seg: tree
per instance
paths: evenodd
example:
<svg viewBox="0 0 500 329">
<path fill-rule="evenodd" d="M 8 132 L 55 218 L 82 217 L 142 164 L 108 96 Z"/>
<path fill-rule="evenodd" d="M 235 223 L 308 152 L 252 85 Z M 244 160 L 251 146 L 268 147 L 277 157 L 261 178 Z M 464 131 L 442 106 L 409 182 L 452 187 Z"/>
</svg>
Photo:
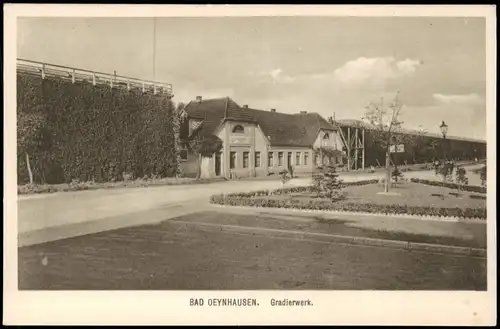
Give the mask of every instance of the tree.
<svg viewBox="0 0 500 329">
<path fill-rule="evenodd" d="M 334 200 L 339 199 L 343 197 L 342 192 L 342 181 L 338 179 L 338 174 L 334 165 L 330 164 L 325 168 L 319 168 L 318 172 L 313 176 L 313 188 L 316 192 L 318 197 L 325 197 Z"/>
<path fill-rule="evenodd" d="M 40 154 L 48 148 L 49 136 L 47 119 L 41 107 L 38 107 L 27 112 L 18 112 L 17 135 L 18 139 L 17 141 L 20 152 L 24 153 L 27 169 L 29 176 L 30 184 L 34 184 L 32 161 L 30 161 L 35 154 Z"/>
<path fill-rule="evenodd" d="M 399 93 L 398 91 L 394 99 L 389 105 L 389 111 L 384 107 L 383 100 L 378 104 L 372 102 L 367 106 L 364 118 L 373 126 L 373 135 L 374 141 L 380 144 L 386 153 L 386 175 L 384 189 L 386 193 L 389 191 L 389 186 L 391 177 L 390 162 L 390 149 L 391 145 L 397 145 L 400 141 L 402 134 L 398 134 L 396 133 L 402 123 L 399 119 L 400 112 L 402 107 L 402 103 L 399 98 Z"/>
<path fill-rule="evenodd" d="M 180 150 L 181 138 L 188 142 L 189 147 L 197 157 L 198 166 L 196 179 L 200 179 L 201 175 L 202 157 L 211 157 L 215 153 L 220 151 L 223 145 L 222 141 L 215 135 L 207 134 L 203 129 L 203 121 L 189 136 L 189 122 L 187 121 L 188 117 L 186 112 L 184 103 L 179 103 L 176 108 L 175 113 L 175 117 L 177 122 L 175 126 L 178 132 L 176 135 L 177 136 L 177 149 Z"/>
<path fill-rule="evenodd" d="M 189 133 L 184 130 L 188 130 L 187 114 L 185 110 L 185 103 L 179 102 L 175 108 L 173 117 L 174 119 L 173 125 L 175 140 L 176 162 L 177 166 L 176 167 L 176 177 L 179 177 L 181 174 L 181 165 L 180 167 L 181 159 L 180 151 L 182 148 L 182 137 L 188 137 L 183 135 Z"/>
<path fill-rule="evenodd" d="M 198 159 L 198 167 L 197 172 L 196 179 L 201 179 L 201 174 L 202 156 L 211 157 L 214 153 L 219 152 L 222 148 L 223 144 L 221 140 L 217 136 L 211 135 L 205 135 L 202 129 L 202 124 L 193 134 L 190 138 L 189 145 L 192 151 L 197 155 Z"/>
</svg>

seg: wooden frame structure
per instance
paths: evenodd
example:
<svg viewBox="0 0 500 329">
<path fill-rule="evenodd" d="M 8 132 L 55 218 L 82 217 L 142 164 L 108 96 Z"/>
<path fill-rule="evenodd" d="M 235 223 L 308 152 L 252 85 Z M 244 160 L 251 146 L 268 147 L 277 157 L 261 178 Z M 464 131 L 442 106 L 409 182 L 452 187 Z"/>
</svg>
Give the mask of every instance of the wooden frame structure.
<svg viewBox="0 0 500 329">
<path fill-rule="evenodd" d="M 104 84 L 108 85 L 112 88 L 117 88 L 129 90 L 134 89 L 139 89 L 143 92 L 150 92 L 154 94 L 166 94 L 167 97 L 172 98 L 173 96 L 172 84 L 148 80 L 144 80 L 123 76 L 87 70 L 35 61 L 17 58 L 17 72 L 30 75 L 39 76 L 43 79 L 50 77 L 55 77 L 70 81 L 73 83 L 80 81 L 90 82 L 94 85 L 100 84 Z"/>
<path fill-rule="evenodd" d="M 353 127 L 337 123 L 339 133 L 344 146 L 346 151 L 347 159 L 347 171 L 362 169 L 363 171 L 365 168 L 365 129 L 360 127 Z"/>
<path fill-rule="evenodd" d="M 338 133 L 342 141 L 343 146 L 343 150 L 347 158 L 347 162 L 346 167 L 347 171 L 358 170 L 364 170 L 367 162 L 373 162 L 374 159 L 367 159 L 373 161 L 367 161 L 366 157 L 365 142 L 365 133 L 368 134 L 375 129 L 369 127 L 369 125 L 358 120 L 342 120 L 336 121 L 334 120 L 330 122 L 338 128 Z M 447 137 L 446 140 L 451 140 L 458 145 L 466 143 L 467 144 L 475 144 L 477 149 L 485 149 L 486 141 L 477 139 L 453 136 L 454 137 Z M 406 129 L 402 129 L 393 132 L 396 134 L 405 134 L 415 136 L 422 136 L 433 139 L 442 140 L 442 136 L 438 134 L 427 133 L 423 133 Z M 460 146 L 456 146 L 455 149 L 460 148 Z M 375 160 L 380 165 L 379 161 L 376 159 Z"/>
</svg>

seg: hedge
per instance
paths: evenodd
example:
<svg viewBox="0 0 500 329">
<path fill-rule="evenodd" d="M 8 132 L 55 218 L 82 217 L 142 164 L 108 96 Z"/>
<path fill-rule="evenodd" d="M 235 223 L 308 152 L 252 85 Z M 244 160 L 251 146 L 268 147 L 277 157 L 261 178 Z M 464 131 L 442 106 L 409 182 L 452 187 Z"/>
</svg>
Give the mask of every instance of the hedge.
<svg viewBox="0 0 500 329">
<path fill-rule="evenodd" d="M 45 78 L 17 74 L 17 110 L 18 122 L 25 116 L 36 114 L 42 116 L 45 130 L 49 131 L 42 145 L 18 143 L 18 184 L 28 183 L 29 179 L 26 167 L 25 154 L 29 153 L 31 166 L 34 176 L 34 183 L 51 184 L 68 183 L 74 180 L 104 182 L 124 180 L 121 174 L 125 173 L 134 178 L 148 176 L 170 177 L 175 175 L 179 169 L 178 157 L 176 145 L 176 123 L 173 103 L 163 94 L 144 93 L 140 90 L 125 90 L 84 82 L 73 83 L 57 78 Z M 18 138 L 22 138 L 30 129 L 23 131 L 18 128 Z"/>
<path fill-rule="evenodd" d="M 444 182 L 415 178 L 411 178 L 411 182 L 434 186 L 451 188 L 454 189 L 458 189 L 459 185 L 454 183 L 448 182 Z M 466 185 L 460 186 L 463 191 L 473 192 L 486 194 L 487 192 L 486 187 L 480 186 Z"/>
<path fill-rule="evenodd" d="M 402 214 L 424 216 L 454 217 L 465 218 L 475 218 L 486 219 L 486 208 L 468 208 L 464 209 L 458 208 L 440 208 L 424 206 L 411 206 L 399 204 L 389 205 L 348 203 L 340 202 L 332 203 L 328 201 L 318 200 L 309 200 L 287 199 L 283 200 L 271 199 L 258 199 L 237 197 L 230 195 L 213 195 L 210 199 L 210 203 L 219 205 L 273 208 L 303 209 L 312 210 L 335 211 L 355 212 L 385 214 L 389 215 L 393 214 Z"/>
</svg>

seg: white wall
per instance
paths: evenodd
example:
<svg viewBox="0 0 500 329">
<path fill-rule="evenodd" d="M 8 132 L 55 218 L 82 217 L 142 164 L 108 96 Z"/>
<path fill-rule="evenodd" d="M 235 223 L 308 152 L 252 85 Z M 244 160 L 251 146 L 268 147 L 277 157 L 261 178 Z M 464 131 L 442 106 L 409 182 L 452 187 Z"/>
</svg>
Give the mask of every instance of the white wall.
<svg viewBox="0 0 500 329">
<path fill-rule="evenodd" d="M 333 148 L 338 150 L 342 150 L 342 142 L 339 131 L 332 131 L 320 130 L 320 131 L 314 143 L 314 148 L 319 148 L 323 146 L 324 147 Z M 323 138 L 327 132 L 329 136 L 328 140 Z"/>
</svg>

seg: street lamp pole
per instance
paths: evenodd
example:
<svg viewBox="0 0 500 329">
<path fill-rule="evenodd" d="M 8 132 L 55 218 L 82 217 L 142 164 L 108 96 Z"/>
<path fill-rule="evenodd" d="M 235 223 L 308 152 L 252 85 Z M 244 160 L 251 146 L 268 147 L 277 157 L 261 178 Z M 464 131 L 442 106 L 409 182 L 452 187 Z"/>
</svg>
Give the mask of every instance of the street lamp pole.
<svg viewBox="0 0 500 329">
<path fill-rule="evenodd" d="M 443 120 L 440 126 L 439 126 L 443 136 L 443 149 L 444 161 L 446 161 L 446 147 L 445 142 L 446 144 L 446 139 L 448 128 L 448 126 Z"/>
</svg>

